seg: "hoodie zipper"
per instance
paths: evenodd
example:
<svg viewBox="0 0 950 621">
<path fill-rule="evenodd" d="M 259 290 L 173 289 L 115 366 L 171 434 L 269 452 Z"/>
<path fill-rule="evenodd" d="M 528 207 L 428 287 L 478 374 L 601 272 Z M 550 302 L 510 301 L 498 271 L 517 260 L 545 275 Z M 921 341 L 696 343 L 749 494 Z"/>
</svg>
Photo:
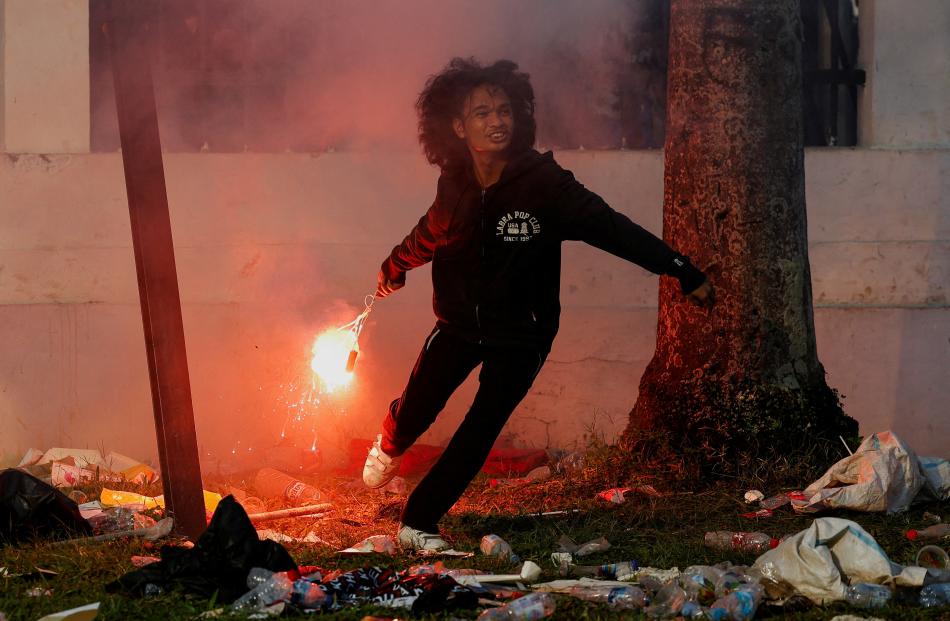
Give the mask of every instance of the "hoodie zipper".
<svg viewBox="0 0 950 621">
<path fill-rule="evenodd" d="M 484 236 L 485 238 L 485 208 L 486 188 L 482 187 L 481 190 L 480 225 L 480 237 L 479 241 L 481 252 L 482 265 L 484 265 L 484 261 L 486 254 Z M 476 320 L 476 324 L 480 332 L 481 328 L 479 310 L 479 305 L 477 302 L 475 308 Z M 479 337 L 479 345 L 483 340 Z"/>
</svg>

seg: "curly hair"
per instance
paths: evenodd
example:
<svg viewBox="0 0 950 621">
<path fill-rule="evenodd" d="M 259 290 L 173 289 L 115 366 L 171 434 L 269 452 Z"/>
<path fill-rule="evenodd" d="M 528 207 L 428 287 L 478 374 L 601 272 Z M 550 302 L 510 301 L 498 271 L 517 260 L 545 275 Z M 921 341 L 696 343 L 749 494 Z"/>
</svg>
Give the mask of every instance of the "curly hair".
<svg viewBox="0 0 950 621">
<path fill-rule="evenodd" d="M 483 85 L 499 86 L 510 98 L 514 120 L 514 129 L 508 153 L 516 153 L 529 149 L 534 145 L 536 132 L 534 92 L 528 74 L 518 71 L 518 65 L 510 60 L 500 60 L 489 66 L 482 66 L 473 58 L 456 57 L 439 73 L 430 77 L 415 103 L 419 119 L 419 140 L 428 162 L 445 170 L 457 169 L 468 165 L 471 160 L 465 141 L 457 137 L 452 126 L 453 119 L 461 116 L 465 99 L 472 90 Z"/>
</svg>

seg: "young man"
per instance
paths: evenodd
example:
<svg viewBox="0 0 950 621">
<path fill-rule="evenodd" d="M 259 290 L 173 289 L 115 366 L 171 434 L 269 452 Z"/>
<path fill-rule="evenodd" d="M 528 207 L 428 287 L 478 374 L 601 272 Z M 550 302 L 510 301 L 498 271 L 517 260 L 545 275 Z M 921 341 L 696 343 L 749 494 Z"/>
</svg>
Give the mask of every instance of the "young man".
<svg viewBox="0 0 950 621">
<path fill-rule="evenodd" d="M 381 434 L 368 454 L 363 473 L 365 485 L 380 488 L 395 476 L 402 455 L 433 422 L 452 393 L 480 363 L 479 388 L 468 413 L 438 461 L 410 495 L 402 515 L 398 539 L 405 549 L 441 550 L 449 546 L 438 534 L 438 521 L 458 499 L 480 469 L 509 416 L 528 391 L 545 360 L 558 329 L 561 241 L 581 240 L 652 271 L 677 277 L 686 296 L 701 305 L 713 303 L 713 289 L 704 275 L 662 241 L 613 210 L 554 161 L 552 154 L 535 152 L 534 94 L 527 76 L 508 60 L 484 68 L 473 60 L 455 59 L 440 73 L 430 78 L 418 101 L 420 141 L 429 162 L 441 168 L 435 201 L 411 232 L 383 263 L 378 278 L 377 296 L 382 298 L 405 285 L 406 272 L 431 260 L 436 326 L 427 338 L 402 396 L 391 403 Z"/>
</svg>

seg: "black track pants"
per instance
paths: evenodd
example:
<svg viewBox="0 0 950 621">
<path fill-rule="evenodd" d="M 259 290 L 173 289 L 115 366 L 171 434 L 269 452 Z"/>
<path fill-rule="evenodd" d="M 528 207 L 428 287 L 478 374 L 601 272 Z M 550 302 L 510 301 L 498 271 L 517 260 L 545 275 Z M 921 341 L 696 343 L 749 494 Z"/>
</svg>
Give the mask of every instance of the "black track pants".
<svg viewBox="0 0 950 621">
<path fill-rule="evenodd" d="M 435 328 L 426 341 L 414 367 L 403 395 L 392 403 L 384 423 L 382 448 L 388 455 L 401 455 L 430 427 L 452 394 L 477 365 L 483 365 L 479 374 L 479 387 L 470 409 L 439 459 L 410 495 L 401 519 L 402 523 L 426 532 L 437 533 L 437 522 L 459 498 L 486 461 L 491 448 L 511 414 L 527 393 L 545 360 L 548 350 L 519 347 L 488 347 L 471 343 Z"/>
</svg>

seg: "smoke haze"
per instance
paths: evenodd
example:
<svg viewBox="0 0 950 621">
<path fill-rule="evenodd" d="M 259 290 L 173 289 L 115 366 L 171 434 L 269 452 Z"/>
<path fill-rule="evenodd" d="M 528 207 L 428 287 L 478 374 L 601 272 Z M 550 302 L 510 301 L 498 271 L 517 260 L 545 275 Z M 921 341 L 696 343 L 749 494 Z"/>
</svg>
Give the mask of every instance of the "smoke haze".
<svg viewBox="0 0 950 621">
<path fill-rule="evenodd" d="M 664 3 L 660 0 L 320 0 L 214 0 L 190 1 L 166 0 L 155 5 L 156 87 L 165 148 L 172 151 L 306 151 L 412 147 L 416 141 L 414 102 L 427 77 L 439 71 L 454 56 L 473 56 L 485 64 L 501 58 L 513 59 L 532 76 L 538 102 L 539 142 L 543 147 L 604 148 L 659 146 L 665 83 Z M 92 37 L 94 143 L 98 150 L 113 150 L 117 145 L 108 57 Z M 95 0 L 91 2 L 93 24 L 104 17 Z"/>
</svg>

